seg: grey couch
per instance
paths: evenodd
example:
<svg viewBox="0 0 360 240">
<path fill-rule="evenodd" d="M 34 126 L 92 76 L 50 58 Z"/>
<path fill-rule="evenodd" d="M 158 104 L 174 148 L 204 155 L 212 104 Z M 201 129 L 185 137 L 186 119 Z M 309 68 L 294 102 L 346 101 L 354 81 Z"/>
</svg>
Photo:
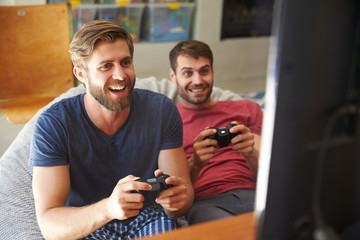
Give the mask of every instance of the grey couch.
<svg viewBox="0 0 360 240">
<path fill-rule="evenodd" d="M 61 99 L 79 94 L 85 92 L 85 88 L 81 85 L 69 90 L 57 98 L 42 109 L 26 124 L 12 143 L 0 159 L 0 239 L 24 239 L 28 240 L 35 239 L 42 239 L 42 237 L 36 219 L 32 189 L 32 169 L 28 164 L 30 142 L 34 125 L 37 119 L 38 115 L 55 102 Z M 137 79 L 135 87 L 146 89 L 165 94 L 177 103 L 181 101 L 177 93 L 176 85 L 167 79 L 158 80 L 153 77 L 143 79 Z M 230 91 L 214 87 L 212 97 L 216 100 L 241 100 L 241 96 Z M 261 101 L 263 99 L 254 99 Z"/>
</svg>

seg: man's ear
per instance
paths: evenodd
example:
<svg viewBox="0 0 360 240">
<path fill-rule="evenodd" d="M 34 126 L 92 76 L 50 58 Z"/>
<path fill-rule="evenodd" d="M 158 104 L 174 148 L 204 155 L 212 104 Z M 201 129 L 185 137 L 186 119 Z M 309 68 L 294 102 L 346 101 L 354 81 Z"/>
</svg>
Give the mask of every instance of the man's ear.
<svg viewBox="0 0 360 240">
<path fill-rule="evenodd" d="M 83 84 L 87 83 L 87 77 L 85 71 L 81 68 L 77 66 L 76 65 L 73 69 L 73 72 L 77 79 L 83 83 L 85 83 Z"/>
<path fill-rule="evenodd" d="M 176 75 L 172 68 L 170 68 L 170 78 L 175 84 L 176 82 Z"/>
</svg>

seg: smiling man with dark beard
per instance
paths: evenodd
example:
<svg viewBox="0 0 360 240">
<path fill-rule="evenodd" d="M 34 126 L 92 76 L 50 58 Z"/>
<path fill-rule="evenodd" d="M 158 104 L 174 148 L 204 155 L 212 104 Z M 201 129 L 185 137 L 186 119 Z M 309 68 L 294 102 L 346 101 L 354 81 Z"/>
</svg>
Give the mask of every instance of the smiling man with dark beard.
<svg viewBox="0 0 360 240">
<path fill-rule="evenodd" d="M 131 36 L 118 24 L 102 20 L 97 20 L 86 24 L 75 34 L 70 46 L 70 55 L 74 65 L 73 71 L 75 75 L 86 87 L 86 93 L 69 98 L 56 103 L 40 115 L 35 127 L 30 150 L 30 165 L 34 166 L 33 175 L 33 187 L 37 218 L 43 236 L 47 239 L 128 239 L 156 234 L 177 228 L 177 222 L 175 218 L 184 215 L 191 206 L 193 199 L 193 190 L 182 144 L 182 125 L 181 118 L 175 104 L 166 96 L 145 90 L 135 89 L 135 74 L 133 62 L 133 44 Z M 135 180 L 153 178 L 163 173 L 167 173 L 165 183 L 173 187 L 160 191 L 153 191 L 150 184 Z"/>
<path fill-rule="evenodd" d="M 214 71 L 212 51 L 206 43 L 199 41 L 192 40 L 179 42 L 170 52 L 170 78 L 177 84 L 178 92 L 182 99 L 181 103 L 178 108 L 183 121 L 184 134 L 183 135 L 184 141 L 183 145 L 187 156 L 192 181 L 194 185 L 195 195 L 195 201 L 187 216 L 190 225 L 252 211 L 254 207 L 256 180 L 258 165 L 258 158 L 261 138 L 260 136 L 262 124 L 262 111 L 259 105 L 248 100 L 234 101 L 214 101 L 211 96 L 214 80 Z M 232 134 L 236 135 L 226 147 L 221 147 L 217 140 L 211 137 L 218 131 L 210 127 L 223 129 L 231 123 L 235 124 L 229 131 L 228 135 Z"/>
</svg>

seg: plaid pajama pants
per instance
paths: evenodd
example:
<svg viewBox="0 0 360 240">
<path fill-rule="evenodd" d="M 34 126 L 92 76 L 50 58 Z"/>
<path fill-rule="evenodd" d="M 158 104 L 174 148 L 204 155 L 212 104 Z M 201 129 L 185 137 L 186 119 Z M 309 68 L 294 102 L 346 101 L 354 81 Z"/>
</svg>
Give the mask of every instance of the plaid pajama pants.
<svg viewBox="0 0 360 240">
<path fill-rule="evenodd" d="M 161 206 L 157 204 L 154 204 L 142 210 L 138 216 L 127 224 L 122 223 L 118 221 L 113 221 L 105 225 L 84 238 L 82 240 L 94 240 L 92 239 L 101 240 L 105 240 L 118 239 L 116 240 L 139 238 L 141 237 L 154 235 L 160 233 L 178 228 L 179 226 L 176 219 L 168 216 L 166 214 Z"/>
</svg>

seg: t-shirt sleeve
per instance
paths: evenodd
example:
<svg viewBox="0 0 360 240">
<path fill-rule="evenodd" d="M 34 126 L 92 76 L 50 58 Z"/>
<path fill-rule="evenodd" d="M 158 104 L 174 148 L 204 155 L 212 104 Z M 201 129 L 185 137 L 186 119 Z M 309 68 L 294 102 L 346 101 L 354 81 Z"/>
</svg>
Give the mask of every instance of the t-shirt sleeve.
<svg viewBox="0 0 360 240">
<path fill-rule="evenodd" d="M 252 113 L 251 115 L 252 117 L 248 127 L 250 128 L 251 132 L 256 134 L 261 135 L 262 126 L 263 114 L 262 110 L 259 104 L 255 103 L 256 102 L 249 101 L 250 103 L 250 108 Z"/>
<path fill-rule="evenodd" d="M 32 137 L 30 147 L 30 152 L 29 165 L 34 166 L 39 166 L 43 167 L 47 166 L 51 166 L 68 165 L 67 155 L 65 146 L 65 142 L 66 136 L 64 128 L 60 122 L 49 114 L 43 113 L 39 117 L 36 123 Z"/>
<path fill-rule="evenodd" d="M 175 104 L 172 100 L 168 99 L 166 99 L 164 106 L 163 122 L 162 137 L 161 146 L 161 150 L 162 150 L 181 147 L 183 144 L 183 129 L 182 120 L 178 110 Z"/>
</svg>

